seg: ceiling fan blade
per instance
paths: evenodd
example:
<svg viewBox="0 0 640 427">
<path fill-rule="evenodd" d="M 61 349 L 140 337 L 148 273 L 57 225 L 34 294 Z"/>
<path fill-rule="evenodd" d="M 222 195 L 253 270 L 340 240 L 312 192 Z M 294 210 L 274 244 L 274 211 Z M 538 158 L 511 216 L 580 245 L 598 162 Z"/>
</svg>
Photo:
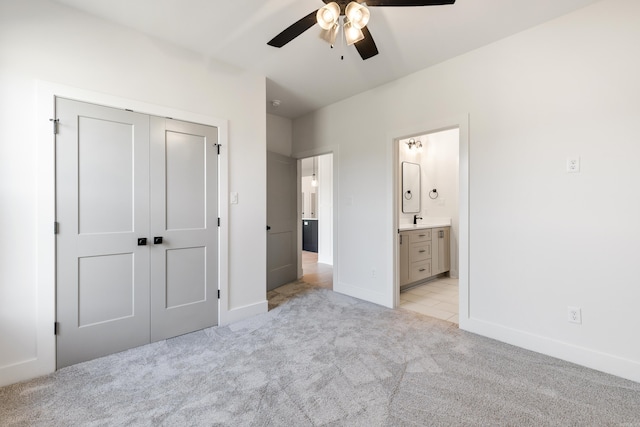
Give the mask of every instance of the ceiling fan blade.
<svg viewBox="0 0 640 427">
<path fill-rule="evenodd" d="M 297 37 L 317 23 L 316 18 L 317 10 L 310 13 L 287 28 L 280 33 L 267 43 L 268 45 L 279 48 L 285 45 Z"/>
<path fill-rule="evenodd" d="M 376 45 L 370 32 L 367 27 L 363 27 L 362 31 L 364 35 L 364 39 L 355 43 L 355 47 L 362 58 L 364 60 L 371 58 L 379 53 Z"/>
<path fill-rule="evenodd" d="M 367 6 L 372 6 L 376 7 L 387 6 L 397 7 L 406 6 L 428 6 L 447 5 L 454 4 L 456 0 L 367 0 L 366 3 Z"/>
</svg>

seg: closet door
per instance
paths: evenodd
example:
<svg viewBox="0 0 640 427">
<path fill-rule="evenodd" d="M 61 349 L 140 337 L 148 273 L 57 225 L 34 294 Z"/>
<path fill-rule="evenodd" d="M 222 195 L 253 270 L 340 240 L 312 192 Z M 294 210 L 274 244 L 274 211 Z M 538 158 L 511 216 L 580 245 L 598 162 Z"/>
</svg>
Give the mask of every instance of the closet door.
<svg viewBox="0 0 640 427">
<path fill-rule="evenodd" d="M 59 130 L 56 139 L 56 220 L 60 226 L 57 238 L 57 319 L 59 326 L 57 341 L 57 368 L 62 367 L 147 343 L 150 339 L 149 300 L 149 251 L 147 246 L 138 246 L 138 238 L 148 237 L 149 227 L 149 116 L 96 105 L 56 98 L 56 115 L 59 120 Z"/>
<path fill-rule="evenodd" d="M 155 243 L 151 248 L 151 340 L 155 341 L 197 330 L 217 324 L 218 254 L 218 193 L 218 157 L 217 152 L 218 128 L 151 116 L 151 233 L 150 238 Z"/>
</svg>

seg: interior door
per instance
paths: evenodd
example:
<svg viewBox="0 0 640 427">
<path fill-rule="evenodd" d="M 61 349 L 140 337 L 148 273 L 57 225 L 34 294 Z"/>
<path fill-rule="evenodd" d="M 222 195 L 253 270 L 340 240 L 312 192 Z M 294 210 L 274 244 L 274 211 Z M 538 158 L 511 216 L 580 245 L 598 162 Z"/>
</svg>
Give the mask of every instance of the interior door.
<svg viewBox="0 0 640 427">
<path fill-rule="evenodd" d="M 217 195 L 218 159 L 217 152 L 218 128 L 151 116 L 151 238 L 154 242 L 151 252 L 151 340 L 155 341 L 197 330 L 217 324 L 218 299 L 217 295 L 218 223 Z"/>
<path fill-rule="evenodd" d="M 60 326 L 57 338 L 57 368 L 144 344 L 149 342 L 149 252 L 146 246 L 138 246 L 137 239 L 147 237 L 149 229 L 149 116 L 65 99 L 56 98 L 56 115 L 59 120 L 59 130 L 56 139 L 56 219 L 59 225 L 57 240 L 57 320 Z"/>
<path fill-rule="evenodd" d="M 296 199 L 297 191 L 297 163 L 295 159 L 267 151 L 267 222 L 268 226 L 267 237 L 267 291 L 297 279 L 297 203 Z"/>
</svg>

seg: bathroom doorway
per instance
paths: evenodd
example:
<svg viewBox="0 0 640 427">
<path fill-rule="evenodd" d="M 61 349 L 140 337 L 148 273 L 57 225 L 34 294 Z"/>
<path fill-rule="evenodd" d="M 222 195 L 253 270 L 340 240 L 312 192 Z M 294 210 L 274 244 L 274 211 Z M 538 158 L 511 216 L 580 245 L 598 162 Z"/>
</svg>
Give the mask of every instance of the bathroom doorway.
<svg viewBox="0 0 640 427">
<path fill-rule="evenodd" d="M 398 256 L 397 266 L 399 286 L 398 307 L 459 324 L 459 257 L 460 215 L 460 128 L 456 128 L 419 133 L 395 140 L 397 156 L 397 195 L 401 200 L 397 202 Z"/>
<path fill-rule="evenodd" d="M 333 153 L 315 156 L 301 159 L 299 205 L 301 221 L 301 276 L 304 281 L 325 288 L 332 289 L 333 281 L 333 166 Z"/>
</svg>

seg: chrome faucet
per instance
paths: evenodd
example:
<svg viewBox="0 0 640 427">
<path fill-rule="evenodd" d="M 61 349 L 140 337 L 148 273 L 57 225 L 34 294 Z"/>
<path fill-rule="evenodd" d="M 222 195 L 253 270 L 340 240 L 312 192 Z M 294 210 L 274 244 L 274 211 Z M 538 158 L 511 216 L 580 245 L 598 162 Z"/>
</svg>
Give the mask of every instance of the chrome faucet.
<svg viewBox="0 0 640 427">
<path fill-rule="evenodd" d="M 415 213 L 413 220 L 413 224 L 416 225 L 418 219 L 422 220 L 423 218 L 419 216 L 416 214 Z"/>
</svg>

